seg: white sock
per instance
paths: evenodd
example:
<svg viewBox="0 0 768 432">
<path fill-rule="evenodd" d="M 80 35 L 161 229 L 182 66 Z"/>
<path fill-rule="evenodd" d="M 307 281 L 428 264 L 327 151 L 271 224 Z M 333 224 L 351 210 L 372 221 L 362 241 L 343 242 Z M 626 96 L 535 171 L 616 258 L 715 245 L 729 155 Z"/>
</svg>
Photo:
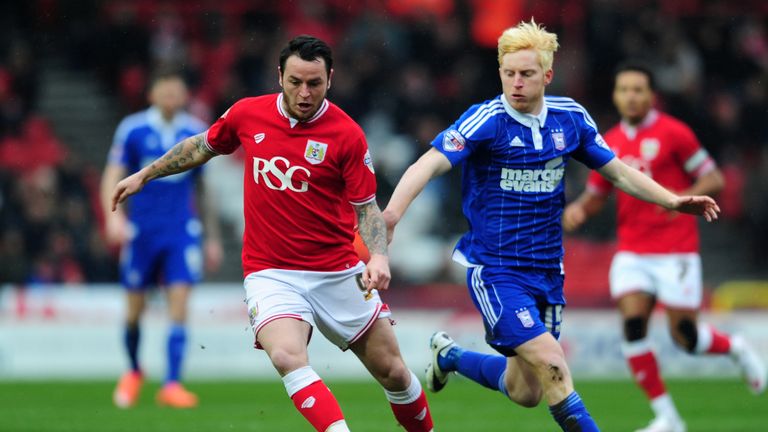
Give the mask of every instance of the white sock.
<svg viewBox="0 0 768 432">
<path fill-rule="evenodd" d="M 344 419 L 335 422 L 330 425 L 325 431 L 326 432 L 350 432 L 350 430 L 347 425 Z"/>
<path fill-rule="evenodd" d="M 407 389 L 400 391 L 391 391 L 384 389 L 387 399 L 394 404 L 400 404 L 402 405 L 411 403 L 418 399 L 422 392 L 422 388 L 418 379 L 414 373 L 410 370 L 411 381 Z"/>
<path fill-rule="evenodd" d="M 679 419 L 680 417 L 678 412 L 671 397 L 668 393 L 666 393 L 657 397 L 651 401 L 651 406 L 654 413 L 656 417 L 666 417 L 675 419 Z"/>
<path fill-rule="evenodd" d="M 295 370 L 285 375 L 282 379 L 283 382 L 289 397 L 293 397 L 294 394 L 313 383 L 321 380 L 318 374 L 313 370 L 311 366 L 306 366 Z"/>
</svg>

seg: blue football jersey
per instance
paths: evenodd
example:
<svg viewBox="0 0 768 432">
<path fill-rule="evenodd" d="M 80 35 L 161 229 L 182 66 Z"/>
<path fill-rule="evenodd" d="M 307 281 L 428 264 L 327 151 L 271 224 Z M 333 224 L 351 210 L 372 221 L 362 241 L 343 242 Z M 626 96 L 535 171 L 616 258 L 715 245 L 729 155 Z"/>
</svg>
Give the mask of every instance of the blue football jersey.
<svg viewBox="0 0 768 432">
<path fill-rule="evenodd" d="M 108 163 L 123 165 L 129 174 L 136 172 L 163 155 L 179 141 L 205 131 L 206 125 L 198 119 L 181 111 L 169 122 L 164 121 L 159 110 L 153 106 L 148 109 L 128 116 L 118 125 L 109 155 Z M 182 224 L 196 216 L 194 196 L 195 182 L 201 171 L 200 167 L 185 172 L 153 180 L 146 185 L 143 190 L 129 199 L 128 214 L 129 220 L 141 229 L 153 229 Z"/>
<path fill-rule="evenodd" d="M 468 221 L 469 230 L 459 241 L 454 252 L 454 260 L 467 266 L 504 266 L 550 270 L 560 270 L 563 256 L 561 217 L 564 205 L 564 176 L 566 164 L 572 157 L 593 169 L 599 168 L 615 157 L 599 133 L 595 123 L 585 109 L 571 98 L 545 96 L 542 112 L 536 116 L 515 111 L 501 94 L 494 99 L 472 106 L 452 125 L 435 138 L 432 145 L 449 159 L 453 167 L 463 163 L 462 198 L 463 212 Z"/>
</svg>

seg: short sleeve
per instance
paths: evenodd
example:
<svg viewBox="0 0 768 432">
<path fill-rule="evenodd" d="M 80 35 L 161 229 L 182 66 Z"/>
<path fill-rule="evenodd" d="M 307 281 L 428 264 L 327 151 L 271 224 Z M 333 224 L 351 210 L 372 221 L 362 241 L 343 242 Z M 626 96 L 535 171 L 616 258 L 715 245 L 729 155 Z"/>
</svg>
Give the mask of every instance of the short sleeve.
<svg viewBox="0 0 768 432">
<path fill-rule="evenodd" d="M 130 157 L 129 138 L 133 129 L 130 118 L 126 118 L 121 121 L 116 130 L 110 150 L 108 154 L 108 164 L 115 165 L 120 165 L 126 167 L 130 165 Z"/>
<path fill-rule="evenodd" d="M 206 132 L 205 137 L 206 144 L 211 151 L 218 154 L 231 154 L 241 145 L 237 136 L 237 130 L 236 126 L 237 118 L 237 103 L 228 109 Z"/>
<path fill-rule="evenodd" d="M 711 171 L 716 168 L 716 164 L 707 151 L 701 145 L 699 141 L 691 129 L 684 124 L 680 123 L 676 129 L 674 141 L 675 145 L 675 155 L 683 166 L 685 171 L 693 178 L 697 178 Z"/>
<path fill-rule="evenodd" d="M 374 168 L 372 160 L 364 134 L 360 129 L 359 133 L 355 133 L 351 139 L 350 146 L 350 151 L 346 158 L 342 159 L 344 164 L 341 168 L 344 177 L 346 188 L 346 195 L 350 203 L 354 205 L 363 205 L 375 200 L 377 187 Z"/>
<path fill-rule="evenodd" d="M 597 125 L 585 109 L 581 105 L 575 104 L 578 108 L 574 113 L 573 119 L 578 130 L 579 142 L 579 146 L 573 154 L 573 157 L 584 164 L 591 169 L 597 169 L 603 166 L 616 156 L 597 129 Z"/>
<path fill-rule="evenodd" d="M 448 158 L 452 166 L 457 166 L 471 156 L 481 143 L 495 134 L 496 114 L 504 111 L 500 101 L 495 100 L 489 103 L 474 105 L 461 115 L 459 119 L 448 128 L 437 135 L 430 145 L 436 149 Z"/>
</svg>

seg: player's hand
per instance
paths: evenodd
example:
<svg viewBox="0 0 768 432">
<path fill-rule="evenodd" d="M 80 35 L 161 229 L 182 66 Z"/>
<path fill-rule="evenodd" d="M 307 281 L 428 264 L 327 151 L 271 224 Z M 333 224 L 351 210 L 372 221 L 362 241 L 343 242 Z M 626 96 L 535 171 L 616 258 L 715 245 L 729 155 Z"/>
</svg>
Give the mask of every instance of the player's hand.
<svg viewBox="0 0 768 432">
<path fill-rule="evenodd" d="M 586 221 L 587 217 L 584 207 L 580 204 L 572 203 L 567 206 L 564 210 L 562 218 L 562 223 L 564 231 L 568 232 L 572 232 L 576 230 Z"/>
<path fill-rule="evenodd" d="M 718 213 L 720 213 L 720 208 L 712 197 L 701 196 L 679 196 L 674 200 L 670 209 L 684 213 L 702 216 L 709 222 L 711 222 L 718 219 Z"/>
<path fill-rule="evenodd" d="M 387 290 L 391 279 L 388 258 L 386 255 L 378 254 L 372 254 L 362 276 L 367 293 L 370 293 L 373 289 L 382 290 Z"/>
<path fill-rule="evenodd" d="M 389 209 L 384 209 L 382 212 L 382 216 L 385 222 L 387 229 L 387 244 L 391 243 L 393 238 L 395 226 L 399 221 L 398 217 Z"/>
<path fill-rule="evenodd" d="M 125 216 L 122 212 L 117 212 L 106 215 L 105 236 L 108 245 L 114 247 L 122 246 L 128 239 L 127 224 Z"/>
<path fill-rule="evenodd" d="M 141 191 L 145 183 L 141 174 L 141 171 L 140 171 L 120 181 L 115 187 L 112 197 L 112 206 L 111 208 L 113 212 L 117 210 L 117 205 L 124 202 L 128 197 Z"/>
<path fill-rule="evenodd" d="M 217 239 L 206 239 L 204 243 L 205 265 L 206 272 L 216 272 L 220 268 L 224 254 L 221 242 Z"/>
</svg>

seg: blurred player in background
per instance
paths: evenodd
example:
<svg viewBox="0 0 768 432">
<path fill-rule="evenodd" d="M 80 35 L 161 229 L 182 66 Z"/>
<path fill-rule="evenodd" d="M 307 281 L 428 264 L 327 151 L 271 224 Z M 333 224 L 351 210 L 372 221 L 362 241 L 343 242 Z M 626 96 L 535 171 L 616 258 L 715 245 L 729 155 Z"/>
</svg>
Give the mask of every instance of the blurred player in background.
<svg viewBox="0 0 768 432">
<path fill-rule="evenodd" d="M 611 295 L 617 302 L 624 326 L 622 351 L 638 384 L 650 400 L 656 418 L 641 432 L 684 432 L 685 425 L 664 386 L 653 350 L 647 338 L 648 323 L 657 300 L 665 306 L 670 332 L 675 343 L 690 354 L 730 354 L 740 367 L 752 391 L 761 394 L 766 388 L 766 372 L 763 363 L 744 339 L 738 336 L 732 337 L 697 321 L 702 295 L 702 272 L 696 219 L 637 199 L 625 193 L 617 192 L 619 250 L 613 260 L 610 272 Z M 689 127 L 673 117 L 654 109 L 654 80 L 650 70 L 641 64 L 625 64 L 616 71 L 613 99 L 622 121 L 606 133 L 605 139 L 619 158 L 671 190 L 690 195 L 716 195 L 724 186 L 723 176 Z M 589 178 L 586 190 L 564 210 L 563 224 L 566 231 L 573 231 L 603 208 L 613 188 L 611 183 L 593 172 Z"/>
<path fill-rule="evenodd" d="M 245 230 L 243 254 L 246 300 L 257 347 L 266 350 L 297 410 L 319 431 L 349 431 L 337 400 L 309 364 L 307 344 L 315 327 L 342 350 L 351 349 L 383 387 L 398 422 L 408 431 L 432 431 L 432 421 L 421 384 L 403 361 L 389 318 L 391 312 L 378 296 L 378 289 L 387 289 L 390 281 L 385 224 L 375 199 L 376 185 L 372 161 L 362 129 L 326 97 L 333 75 L 331 50 L 323 41 L 309 36 L 300 36 L 290 41 L 280 54 L 278 74 L 281 93 L 239 100 L 204 133 L 180 142 L 164 156 L 118 184 L 112 196 L 113 208 L 153 179 L 189 170 L 220 154 L 228 154 L 243 146 L 245 153 Z M 350 204 L 354 206 L 359 232 L 371 254 L 366 267 L 353 249 L 353 222 L 350 218 Z"/>
<path fill-rule="evenodd" d="M 121 281 L 127 290 L 127 311 L 124 341 L 131 369 L 122 376 L 113 395 L 115 404 L 123 408 L 133 406 L 137 401 L 144 377 L 139 360 L 140 320 L 145 307 L 147 290 L 154 285 L 164 286 L 166 292 L 171 323 L 167 344 L 167 374 L 163 385 L 156 398 L 158 404 L 181 408 L 197 406 L 197 397 L 182 386 L 180 379 L 187 338 L 185 325 L 190 287 L 201 279 L 203 269 L 202 236 L 205 232 L 205 264 L 211 270 L 217 269 L 223 256 L 217 218 L 203 187 L 202 173 L 200 169 L 165 178 L 148 186 L 142 193 L 132 198 L 126 215 L 122 209 L 112 212 L 112 192 L 120 179 L 126 175 L 137 172 L 170 149 L 179 140 L 201 133 L 205 128 L 204 124 L 183 110 L 187 102 L 187 87 L 179 74 L 162 73 L 153 78 L 149 93 L 150 108 L 126 117 L 118 126 L 101 183 L 101 196 L 106 219 L 106 236 L 110 244 L 122 247 L 120 265 Z M 198 217 L 198 209 L 202 212 L 205 231 Z"/>
<path fill-rule="evenodd" d="M 561 218 L 564 202 L 563 174 L 567 160 L 574 158 L 592 168 L 628 193 L 671 209 L 705 215 L 708 220 L 716 218 L 717 206 L 710 197 L 676 196 L 618 159 L 606 145 L 585 109 L 570 98 L 544 96 L 545 88 L 553 79 L 553 56 L 558 47 L 557 37 L 532 21 L 506 30 L 498 40 L 499 71 L 503 93 L 494 99 L 472 106 L 452 125 L 433 140 L 431 149 L 408 169 L 398 184 L 383 215 L 392 231 L 410 204 L 430 180 L 458 165 L 463 165 L 463 210 L 471 227 L 454 249 L 454 260 L 468 268 L 467 277 L 471 297 L 483 317 L 487 344 L 503 355 L 490 355 L 469 351 L 460 347 L 444 332 L 435 332 L 430 341 L 434 361 L 427 367 L 427 386 L 433 391 L 441 391 L 453 371 L 504 395 L 522 406 L 533 407 L 544 397 L 555 420 L 564 431 L 594 431 L 599 430 L 576 391 L 558 339 L 565 300 L 563 295 L 562 238 Z"/>
</svg>

